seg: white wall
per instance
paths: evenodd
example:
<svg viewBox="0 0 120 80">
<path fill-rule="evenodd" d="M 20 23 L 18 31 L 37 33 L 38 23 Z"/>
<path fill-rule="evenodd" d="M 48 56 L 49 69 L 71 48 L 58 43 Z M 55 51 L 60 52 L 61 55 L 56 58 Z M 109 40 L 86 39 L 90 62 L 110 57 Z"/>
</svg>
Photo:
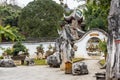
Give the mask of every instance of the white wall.
<svg viewBox="0 0 120 80">
<path fill-rule="evenodd" d="M 105 40 L 103 39 L 107 40 L 107 36 L 103 33 L 99 31 L 95 30 L 93 30 L 88 32 L 80 39 L 81 40 L 76 41 L 75 45 L 78 47 L 77 50 L 76 52 L 75 50 L 75 56 L 76 58 L 81 57 L 86 58 L 90 58 L 90 55 L 89 57 L 86 50 L 87 46 L 88 40 L 92 38 L 92 37 L 96 37 L 100 39 L 101 40 Z M 93 33 L 97 34 L 96 33 L 100 35 L 98 36 L 90 36 L 90 34 L 95 34 Z"/>
<path fill-rule="evenodd" d="M 34 53 L 38 51 L 35 50 L 37 49 L 35 48 L 41 44 L 43 44 L 44 50 L 45 51 L 49 50 L 48 49 L 48 47 L 50 44 L 54 47 L 55 46 L 55 42 L 42 42 L 38 43 L 23 43 L 26 47 L 27 48 L 29 53 L 31 54 L 29 55 L 37 55 Z M 5 49 L 8 48 L 12 48 L 13 44 L 1 44 L 0 47 L 5 48 Z M 3 50 L 0 49 L 0 55 L 2 55 L 3 51 Z"/>
</svg>

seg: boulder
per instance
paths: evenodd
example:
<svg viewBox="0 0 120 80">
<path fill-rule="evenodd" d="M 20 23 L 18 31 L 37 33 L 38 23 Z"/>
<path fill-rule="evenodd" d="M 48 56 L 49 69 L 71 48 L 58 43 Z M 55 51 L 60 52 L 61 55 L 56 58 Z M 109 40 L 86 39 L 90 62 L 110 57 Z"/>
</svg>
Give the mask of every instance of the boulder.
<svg viewBox="0 0 120 80">
<path fill-rule="evenodd" d="M 31 59 L 25 59 L 26 63 L 26 65 L 31 66 L 33 66 L 35 64 L 34 59 L 30 58 Z"/>
<path fill-rule="evenodd" d="M 73 63 L 72 68 L 72 74 L 75 75 L 81 75 L 88 74 L 88 72 L 87 65 L 83 62 L 75 62 L 77 63 Z"/>
<path fill-rule="evenodd" d="M 1 60 L 0 61 L 0 67 L 16 67 L 16 66 L 13 60 L 11 59 L 3 59 Z"/>
<path fill-rule="evenodd" d="M 51 67 L 60 67 L 60 63 L 55 55 L 51 55 L 47 57 L 47 64 Z"/>
</svg>

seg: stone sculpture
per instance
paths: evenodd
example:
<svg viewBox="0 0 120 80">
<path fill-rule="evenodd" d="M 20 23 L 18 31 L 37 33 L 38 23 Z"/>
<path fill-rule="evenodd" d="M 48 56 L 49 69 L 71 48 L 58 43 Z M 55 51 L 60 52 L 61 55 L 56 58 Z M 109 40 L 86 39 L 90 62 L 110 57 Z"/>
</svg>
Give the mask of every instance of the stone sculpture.
<svg viewBox="0 0 120 80">
<path fill-rule="evenodd" d="M 74 41 L 80 38 L 83 33 L 84 35 L 84 31 L 81 30 L 81 26 L 80 25 L 83 19 L 81 11 L 79 9 L 75 9 L 73 13 L 72 12 L 70 16 L 64 16 L 64 22 L 66 23 L 62 24 L 61 25 L 61 31 L 58 30 L 59 37 L 56 41 L 55 45 L 56 49 L 56 51 L 53 55 L 48 57 L 47 59 L 47 63 L 50 65 L 56 64 L 55 63 L 60 65 L 61 63 L 61 69 L 63 69 L 64 71 L 65 67 L 65 62 L 71 62 L 73 57 L 74 57 L 74 50 L 75 52 L 74 47 Z"/>
<path fill-rule="evenodd" d="M 60 62 L 58 58 L 57 60 L 57 56 L 53 55 L 49 55 L 51 56 L 47 57 L 47 64 L 51 67 L 60 67 L 61 62 Z M 59 57 L 59 56 L 58 55 L 58 57 Z"/>
<path fill-rule="evenodd" d="M 75 62 L 77 63 L 73 63 L 72 68 L 72 74 L 75 75 L 81 75 L 88 74 L 88 72 L 87 65 L 83 62 Z"/>
<path fill-rule="evenodd" d="M 111 2 L 110 13 L 109 11 L 108 22 L 109 23 L 108 26 L 109 33 L 108 44 L 108 54 L 107 61 L 106 76 L 106 80 L 119 80 L 120 78 L 120 48 L 119 50 L 120 46 L 120 0 L 112 0 Z"/>
<path fill-rule="evenodd" d="M 74 57 L 74 51 L 75 51 L 73 47 L 74 45 L 74 41 L 80 38 L 81 34 L 84 34 L 84 31 L 81 30 L 81 26 L 80 25 L 83 19 L 81 12 L 79 9 L 75 9 L 73 13 L 72 12 L 70 16 L 64 16 L 65 24 L 62 24 L 61 27 L 61 31 L 58 31 L 58 32 L 60 36 L 60 44 L 61 42 L 60 48 L 60 52 L 59 52 L 61 55 L 62 62 L 61 66 L 61 70 L 62 68 L 64 71 L 65 66 L 65 62 L 71 62 L 73 57 Z"/>
<path fill-rule="evenodd" d="M 59 37 L 57 40 L 56 38 L 55 49 L 55 53 L 54 54 L 47 57 L 47 64 L 51 66 L 49 67 L 60 67 L 61 62 L 62 60 L 61 61 L 61 56 L 59 52 L 60 52 L 60 45 L 61 43 Z"/>
</svg>

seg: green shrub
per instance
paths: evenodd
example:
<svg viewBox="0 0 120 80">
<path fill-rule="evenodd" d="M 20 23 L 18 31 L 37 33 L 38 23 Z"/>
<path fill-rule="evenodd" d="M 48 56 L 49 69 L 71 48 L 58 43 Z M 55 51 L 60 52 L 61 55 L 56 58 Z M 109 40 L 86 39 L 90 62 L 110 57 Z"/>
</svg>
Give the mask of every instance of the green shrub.
<svg viewBox="0 0 120 80">
<path fill-rule="evenodd" d="M 6 53 L 8 54 L 6 55 L 13 55 L 13 50 L 10 48 L 8 48 L 3 51 Z"/>
<path fill-rule="evenodd" d="M 20 42 L 16 42 L 13 46 L 13 56 L 17 56 L 20 51 L 25 52 L 26 52 L 26 47 Z"/>
<path fill-rule="evenodd" d="M 39 59 L 34 59 L 35 63 L 35 65 L 47 65 L 46 60 L 45 59 L 37 60 Z"/>
<path fill-rule="evenodd" d="M 3 56 L 0 56 L 0 59 L 3 59 Z"/>
</svg>

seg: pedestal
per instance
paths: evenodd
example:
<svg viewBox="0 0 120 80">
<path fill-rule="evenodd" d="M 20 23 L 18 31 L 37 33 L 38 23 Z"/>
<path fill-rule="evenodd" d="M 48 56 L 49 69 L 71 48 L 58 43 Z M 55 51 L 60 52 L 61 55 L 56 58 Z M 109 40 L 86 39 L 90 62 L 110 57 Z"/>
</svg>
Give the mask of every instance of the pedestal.
<svg viewBox="0 0 120 80">
<path fill-rule="evenodd" d="M 61 66 L 60 64 L 60 70 L 64 71 L 65 69 L 65 62 L 62 62 Z"/>
</svg>

